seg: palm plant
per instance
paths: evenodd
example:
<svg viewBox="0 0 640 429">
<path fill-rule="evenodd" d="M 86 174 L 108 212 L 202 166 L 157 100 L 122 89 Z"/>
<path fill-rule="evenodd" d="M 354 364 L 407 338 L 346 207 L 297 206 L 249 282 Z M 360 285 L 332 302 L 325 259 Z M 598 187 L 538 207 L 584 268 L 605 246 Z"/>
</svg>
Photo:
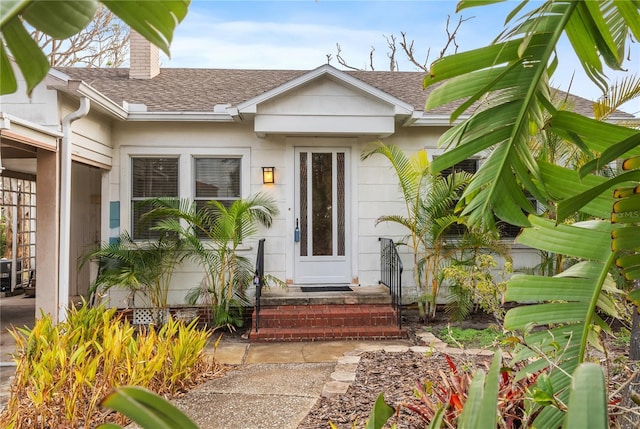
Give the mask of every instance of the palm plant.
<svg viewBox="0 0 640 429">
<path fill-rule="evenodd" d="M 250 305 L 245 295 L 246 287 L 252 283 L 254 272 L 252 261 L 238 253 L 238 247 L 257 233 L 260 227 L 270 227 L 273 219 L 278 213 L 275 201 L 268 195 L 260 193 L 248 198 L 236 200 L 228 207 L 216 200 L 209 201 L 204 207 L 198 208 L 195 202 L 183 200 L 160 198 L 147 201 L 154 208 L 144 216 L 145 220 L 154 220 L 155 225 L 152 229 L 166 233 L 176 234 L 188 243 L 188 255 L 205 269 L 205 277 L 200 287 L 196 288 L 189 294 L 188 299 L 192 304 L 202 297 L 212 305 L 215 326 L 241 326 L 242 320 L 239 313 L 244 305 Z"/>
<path fill-rule="evenodd" d="M 168 303 L 168 294 L 172 276 L 176 267 L 184 258 L 184 248 L 185 242 L 177 237 L 166 234 L 162 234 L 157 240 L 143 243 L 134 241 L 129 234 L 124 232 L 116 242 L 102 244 L 99 248 L 84 255 L 79 266 L 81 267 L 91 260 L 99 260 L 99 274 L 92 287 L 91 293 L 95 294 L 101 291 L 106 291 L 113 287 L 125 288 L 130 291 L 130 305 L 135 306 L 135 297 L 140 294 L 146 301 L 142 306 L 151 306 L 155 311 L 156 323 L 162 323 Z"/>
<path fill-rule="evenodd" d="M 525 0 L 508 15 L 507 24 L 511 24 L 491 46 L 446 57 L 435 62 L 424 81 L 425 87 L 439 83 L 427 100 L 427 109 L 461 100 L 451 118 L 452 122 L 473 106 L 473 115 L 443 135 L 440 143 L 452 148 L 432 163 L 432 171 L 439 171 L 488 148 L 494 149 L 465 191 L 469 202 L 464 211 L 472 224 L 493 224 L 495 215 L 509 223 L 533 227 L 524 231 L 518 241 L 543 250 L 579 258 L 583 261 L 554 277 L 514 276 L 507 289 L 508 300 L 539 303 L 508 311 L 505 320 L 506 329 L 523 329 L 525 346 L 516 359 L 533 359 L 526 371 L 549 367 L 549 385 L 540 387 L 548 400 L 535 405 L 543 408 L 533 424 L 541 428 L 558 428 L 565 420 L 565 409 L 557 404 L 569 404 L 570 384 L 583 376 L 593 377 L 594 370 L 583 371 L 586 347 L 604 324 L 595 309 L 613 313 L 611 302 L 602 291 L 611 284 L 609 271 L 618 265 L 630 280 L 640 278 L 638 249 L 640 200 L 636 186 L 640 178 L 637 161 L 626 162 L 627 172 L 610 179 L 592 174 L 620 156 L 639 157 L 640 131 L 592 119 L 567 111 L 557 110 L 551 102 L 549 80 L 560 63 L 555 50 L 561 37 L 566 35 L 590 79 L 605 92 L 607 85 L 602 60 L 612 69 L 621 69 L 624 59 L 625 44 L 628 37 L 640 38 L 640 7 L 637 2 L 600 1 L 590 2 L 564 0 L 543 2 L 527 12 Z M 543 129 L 569 141 L 591 159 L 576 170 L 535 159 L 527 147 L 531 133 Z M 525 214 L 534 212 L 523 193 L 522 186 L 539 201 L 551 201 L 549 208 L 556 211 L 556 222 L 560 222 L 578 212 L 611 220 L 568 226 Z M 458 10 L 489 2 L 460 1 Z M 602 415 L 606 414 L 606 403 L 594 403 Z M 618 186 L 616 205 L 610 191 Z M 618 257 L 622 248 L 630 255 Z M 631 300 L 640 298 L 639 293 L 630 295 Z M 550 329 L 534 332 L 535 327 Z M 570 426 L 571 417 L 564 423 Z"/>
<path fill-rule="evenodd" d="M 495 246 L 495 240 L 486 240 L 490 236 L 483 231 L 469 230 L 465 225 L 466 219 L 455 212 L 454 208 L 464 189 L 471 180 L 472 175 L 463 171 L 444 176 L 431 174 L 426 151 L 422 150 L 408 158 L 397 146 L 378 142 L 363 152 L 361 158 L 364 160 L 375 154 L 383 155 L 388 159 L 398 178 L 406 210 L 405 215 L 385 215 L 377 219 L 376 224 L 383 222 L 391 222 L 399 224 L 408 230 L 408 235 L 401 241 L 412 250 L 414 266 L 414 280 L 418 291 L 420 316 L 435 317 L 436 303 L 441 281 L 439 274 L 445 264 L 455 259 L 461 259 L 467 251 L 476 252 L 481 248 Z M 459 225 L 465 232 L 452 243 L 451 229 L 453 225 Z"/>
</svg>

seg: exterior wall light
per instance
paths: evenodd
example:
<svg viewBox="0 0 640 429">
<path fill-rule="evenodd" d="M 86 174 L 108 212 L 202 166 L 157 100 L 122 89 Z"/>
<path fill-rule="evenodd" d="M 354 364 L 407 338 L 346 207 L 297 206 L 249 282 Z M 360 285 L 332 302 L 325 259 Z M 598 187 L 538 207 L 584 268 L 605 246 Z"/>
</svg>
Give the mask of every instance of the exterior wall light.
<svg viewBox="0 0 640 429">
<path fill-rule="evenodd" d="M 275 167 L 262 167 L 263 183 L 264 184 L 271 184 L 275 183 L 274 179 L 274 175 Z"/>
</svg>

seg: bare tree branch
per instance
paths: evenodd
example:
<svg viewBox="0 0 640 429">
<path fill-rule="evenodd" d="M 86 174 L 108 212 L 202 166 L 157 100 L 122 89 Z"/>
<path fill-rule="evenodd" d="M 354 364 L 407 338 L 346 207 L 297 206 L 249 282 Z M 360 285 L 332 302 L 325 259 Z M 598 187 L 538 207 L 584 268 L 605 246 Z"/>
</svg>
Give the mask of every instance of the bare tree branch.
<svg viewBox="0 0 640 429">
<path fill-rule="evenodd" d="M 87 67 L 119 67 L 126 62 L 128 52 L 129 28 L 110 11 L 106 7 L 101 6 L 91 22 L 85 28 L 75 35 L 65 40 L 56 40 L 37 30 L 32 31 L 31 35 L 48 57 L 51 66 L 63 67 L 68 66 L 83 65 Z"/>
<path fill-rule="evenodd" d="M 428 71 L 427 63 L 430 53 L 430 47 L 427 51 L 427 54 L 424 63 L 421 63 L 416 60 L 414 54 L 414 41 L 412 40 L 408 44 L 406 37 L 406 32 L 401 32 L 402 39 L 399 43 L 403 50 L 407 59 L 413 64 L 420 69 L 424 71 Z"/>
<path fill-rule="evenodd" d="M 450 20 L 450 16 L 448 14 L 446 24 L 446 31 L 448 40 L 443 49 L 442 49 L 438 58 L 439 59 L 444 57 L 450 45 L 453 44 L 455 47 L 453 54 L 458 52 L 459 45 L 457 43 L 456 39 L 456 35 L 462 24 L 462 23 L 470 20 L 475 17 L 464 18 L 460 16 L 457 24 L 454 30 L 451 32 L 449 28 Z"/>
<path fill-rule="evenodd" d="M 362 69 L 360 69 L 352 66 L 346 63 L 346 62 L 341 55 L 341 48 L 339 43 L 336 43 L 336 50 L 337 48 L 336 58 L 341 65 L 349 69 L 358 71 Z"/>
<path fill-rule="evenodd" d="M 387 43 L 387 56 L 389 59 L 389 71 L 398 71 L 399 67 L 397 57 L 397 44 L 399 44 L 407 60 L 419 69 L 428 73 L 429 68 L 428 66 L 431 48 L 427 50 L 424 61 L 417 61 L 414 45 L 414 40 L 408 41 L 407 36 L 405 32 L 401 32 L 401 40 L 397 40 L 396 35 L 387 36 L 383 35 Z M 474 17 L 465 18 L 461 16 L 453 30 L 450 29 L 450 15 L 447 16 L 445 31 L 447 36 L 447 40 L 437 59 L 444 57 L 453 46 L 453 53 L 457 52 L 459 47 L 456 38 L 458 32 L 464 22 L 474 19 Z M 341 50 L 340 45 L 336 43 L 337 49 L 337 53 L 336 57 L 340 65 L 351 70 L 366 70 L 367 66 L 363 69 L 350 65 L 341 55 Z M 369 68 L 375 71 L 374 62 L 374 57 L 375 47 L 372 45 L 369 55 Z M 331 57 L 327 56 L 328 60 Z"/>
<path fill-rule="evenodd" d="M 375 70 L 373 61 L 374 57 L 375 47 L 373 46 L 371 46 L 371 50 L 369 56 L 369 65 L 372 71 L 374 71 Z"/>
<path fill-rule="evenodd" d="M 396 45 L 396 38 L 393 34 L 389 37 L 382 35 L 386 39 L 389 50 L 387 54 L 389 61 L 389 70 L 394 72 L 398 68 L 396 59 L 395 58 L 397 48 Z"/>
</svg>

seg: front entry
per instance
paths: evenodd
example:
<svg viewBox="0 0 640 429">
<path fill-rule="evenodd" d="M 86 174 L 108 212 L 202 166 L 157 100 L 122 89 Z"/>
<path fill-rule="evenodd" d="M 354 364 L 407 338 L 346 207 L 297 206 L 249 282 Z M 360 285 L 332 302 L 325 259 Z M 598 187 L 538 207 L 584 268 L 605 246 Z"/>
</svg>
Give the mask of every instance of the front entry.
<svg viewBox="0 0 640 429">
<path fill-rule="evenodd" d="M 351 282 L 350 243 L 347 237 L 350 230 L 350 202 L 349 148 L 308 148 L 300 147 L 295 149 L 295 211 L 296 228 L 295 239 L 295 262 L 294 283 L 299 284 L 345 284 Z"/>
</svg>

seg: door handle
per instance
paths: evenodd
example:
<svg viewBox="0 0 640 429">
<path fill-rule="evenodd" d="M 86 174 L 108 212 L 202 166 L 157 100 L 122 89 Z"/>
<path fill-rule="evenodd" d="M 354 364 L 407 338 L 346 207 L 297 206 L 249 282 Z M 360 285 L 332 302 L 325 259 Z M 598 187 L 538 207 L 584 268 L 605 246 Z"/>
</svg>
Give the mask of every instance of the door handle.
<svg viewBox="0 0 640 429">
<path fill-rule="evenodd" d="M 296 218 L 296 223 L 294 231 L 294 240 L 295 242 L 299 242 L 300 240 L 300 233 L 299 224 L 299 220 L 300 219 Z"/>
</svg>

